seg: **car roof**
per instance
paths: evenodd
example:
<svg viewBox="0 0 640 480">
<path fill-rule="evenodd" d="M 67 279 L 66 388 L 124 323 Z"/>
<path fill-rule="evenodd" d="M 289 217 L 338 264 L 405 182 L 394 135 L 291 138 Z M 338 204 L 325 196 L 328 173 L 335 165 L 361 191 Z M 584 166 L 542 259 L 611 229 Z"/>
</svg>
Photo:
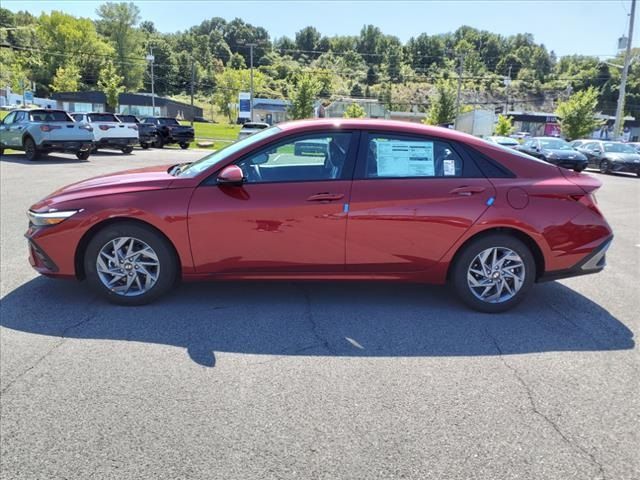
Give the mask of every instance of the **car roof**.
<svg viewBox="0 0 640 480">
<path fill-rule="evenodd" d="M 545 136 L 541 136 L 539 137 L 533 137 L 530 139 L 537 140 L 557 140 L 566 141 L 560 137 Z"/>
</svg>

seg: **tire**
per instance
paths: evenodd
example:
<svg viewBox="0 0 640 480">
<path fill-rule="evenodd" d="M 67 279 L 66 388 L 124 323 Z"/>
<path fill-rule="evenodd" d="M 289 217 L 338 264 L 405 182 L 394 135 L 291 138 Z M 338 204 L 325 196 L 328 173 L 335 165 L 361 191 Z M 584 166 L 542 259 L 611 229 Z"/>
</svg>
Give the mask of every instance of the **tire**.
<svg viewBox="0 0 640 480">
<path fill-rule="evenodd" d="M 75 154 L 78 159 L 84 161 L 88 159 L 91 153 L 90 149 L 85 151 L 79 151 Z"/>
<path fill-rule="evenodd" d="M 121 149 L 124 154 L 131 154 L 133 152 L 133 148 L 132 146 L 128 146 Z"/>
<path fill-rule="evenodd" d="M 162 149 L 164 145 L 164 143 L 162 139 L 158 139 L 154 144 L 154 147 L 160 149 Z"/>
<path fill-rule="evenodd" d="M 142 149 L 146 150 L 149 149 L 149 144 L 147 143 L 141 143 L 140 145 Z"/>
<path fill-rule="evenodd" d="M 605 174 L 609 174 L 610 172 L 610 164 L 608 160 L 604 159 L 599 164 L 599 169 L 600 173 Z"/>
<path fill-rule="evenodd" d="M 4 155 L 4 148 L 2 147 L 0 147 L 0 156 Z"/>
<path fill-rule="evenodd" d="M 473 309 L 485 313 L 497 313 L 506 311 L 516 306 L 526 295 L 533 284 L 536 277 L 536 264 L 532 252 L 522 241 L 510 235 L 497 233 L 480 237 L 472 241 L 463 248 L 455 258 L 450 277 L 451 283 L 456 293 L 463 302 Z M 485 272 L 479 264 L 479 259 L 483 253 L 497 248 L 499 261 L 508 250 L 519 258 L 519 262 L 507 260 L 504 264 L 506 268 L 495 270 L 490 268 L 490 275 L 477 275 L 472 272 Z M 476 290 L 472 289 L 468 276 L 473 276 L 477 283 Z M 484 300 L 478 297 L 487 290 L 487 299 Z M 492 254 L 486 259 L 491 265 Z M 520 285 L 518 289 L 516 282 L 516 275 Z M 505 282 L 506 286 L 500 284 L 501 279 Z M 510 297 L 510 289 L 514 293 Z M 494 295 L 500 295 L 499 299 Z M 496 279 L 494 283 L 494 274 Z"/>
<path fill-rule="evenodd" d="M 121 305 L 131 306 L 148 304 L 169 292 L 176 282 L 178 270 L 178 262 L 173 249 L 167 240 L 152 228 L 129 221 L 125 221 L 104 227 L 91 239 L 84 253 L 84 267 L 87 280 L 92 289 L 110 302 Z M 107 260 L 108 256 L 115 258 L 113 250 L 122 237 L 134 239 L 133 251 L 138 253 L 138 258 L 133 254 L 131 263 L 124 261 L 120 264 Z M 155 253 L 155 259 L 139 252 L 148 247 Z M 147 287 L 147 277 L 144 270 L 157 278 Z M 125 254 L 128 250 L 130 239 L 120 247 Z M 113 280 L 116 288 L 108 287 L 106 283 Z M 98 266 L 98 257 L 102 260 L 102 271 Z M 104 266 L 114 273 L 105 274 Z M 101 250 L 107 255 L 100 255 Z M 155 262 L 158 266 L 151 266 Z"/>
<path fill-rule="evenodd" d="M 25 156 L 28 161 L 37 161 L 40 157 L 40 152 L 38 152 L 37 148 L 34 141 L 31 137 L 26 137 L 23 142 L 24 149 L 25 153 Z"/>
<path fill-rule="evenodd" d="M 189 144 L 187 143 L 181 143 L 179 144 L 181 149 L 185 150 L 189 148 Z"/>
</svg>

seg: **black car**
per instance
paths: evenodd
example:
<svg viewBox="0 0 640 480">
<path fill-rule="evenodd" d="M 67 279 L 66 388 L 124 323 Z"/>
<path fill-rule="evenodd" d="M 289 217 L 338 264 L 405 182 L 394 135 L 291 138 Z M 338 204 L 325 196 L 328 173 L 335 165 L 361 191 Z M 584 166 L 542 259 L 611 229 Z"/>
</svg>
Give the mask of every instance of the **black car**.
<svg viewBox="0 0 640 480">
<path fill-rule="evenodd" d="M 158 131 L 156 126 L 152 124 L 142 123 L 136 115 L 123 114 L 119 114 L 115 116 L 122 122 L 127 124 L 131 123 L 137 125 L 140 146 L 144 149 L 147 149 L 158 141 Z"/>
<path fill-rule="evenodd" d="M 179 123 L 177 119 L 169 117 L 147 117 L 141 123 L 155 125 L 158 132 L 158 139 L 153 146 L 160 148 L 168 144 L 179 144 L 182 149 L 187 149 L 189 145 L 194 139 L 194 129 L 189 126 L 184 126 Z"/>
<path fill-rule="evenodd" d="M 525 141 L 521 146 L 517 147 L 518 150 L 552 164 L 579 172 L 583 170 L 587 167 L 587 157 L 582 153 L 575 150 L 569 143 L 562 139 L 554 137 L 533 137 Z"/>
<path fill-rule="evenodd" d="M 587 155 L 589 166 L 599 169 L 601 173 L 622 172 L 634 173 L 640 177 L 640 154 L 631 145 L 620 142 L 606 141 L 592 141 L 582 146 L 581 151 Z"/>
</svg>

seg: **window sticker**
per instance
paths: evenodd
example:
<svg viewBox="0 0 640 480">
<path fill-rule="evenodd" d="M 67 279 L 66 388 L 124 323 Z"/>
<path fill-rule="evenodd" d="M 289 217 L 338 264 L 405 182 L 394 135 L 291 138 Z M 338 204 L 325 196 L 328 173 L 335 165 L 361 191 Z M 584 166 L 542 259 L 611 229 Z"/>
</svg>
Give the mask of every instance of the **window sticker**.
<svg viewBox="0 0 640 480">
<path fill-rule="evenodd" d="M 378 176 L 397 177 L 414 177 L 435 176 L 434 162 L 433 142 L 424 142 L 393 140 L 386 141 L 375 141 L 376 145 L 376 151 Z"/>
<path fill-rule="evenodd" d="M 455 160 L 451 159 L 446 159 L 444 160 L 443 161 L 443 170 L 444 176 L 455 176 Z"/>
</svg>

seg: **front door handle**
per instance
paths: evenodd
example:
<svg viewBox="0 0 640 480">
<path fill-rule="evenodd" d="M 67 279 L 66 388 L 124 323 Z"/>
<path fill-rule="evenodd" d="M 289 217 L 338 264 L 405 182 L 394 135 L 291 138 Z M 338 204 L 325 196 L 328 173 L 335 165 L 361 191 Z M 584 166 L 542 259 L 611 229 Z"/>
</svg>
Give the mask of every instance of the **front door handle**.
<svg viewBox="0 0 640 480">
<path fill-rule="evenodd" d="M 314 194 L 307 198 L 307 201 L 334 201 L 342 199 L 344 196 L 344 194 L 323 192 L 323 193 Z"/>
<path fill-rule="evenodd" d="M 455 194 L 463 196 L 470 196 L 474 194 L 484 192 L 487 188 L 480 186 L 460 186 L 462 187 L 455 188 L 448 193 Z"/>
</svg>

